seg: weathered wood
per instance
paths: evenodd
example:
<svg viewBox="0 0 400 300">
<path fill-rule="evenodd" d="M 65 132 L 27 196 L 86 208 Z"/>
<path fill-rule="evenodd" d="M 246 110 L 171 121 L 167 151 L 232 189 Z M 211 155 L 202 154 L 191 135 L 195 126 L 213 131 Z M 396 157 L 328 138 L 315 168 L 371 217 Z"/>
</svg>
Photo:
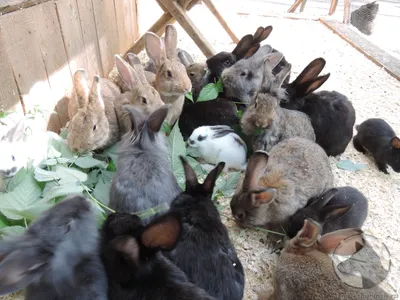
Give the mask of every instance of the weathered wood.
<svg viewBox="0 0 400 300">
<path fill-rule="evenodd" d="M 305 8 L 305 6 L 307 2 L 307 0 L 303 0 L 303 1 L 300 7 L 300 12 L 303 12 Z"/>
<path fill-rule="evenodd" d="M 331 5 L 329 11 L 329 15 L 331 15 L 335 13 L 338 2 L 338 0 L 332 0 Z"/>
<path fill-rule="evenodd" d="M 100 75 L 104 74 L 100 57 L 100 51 L 95 22 L 93 9 L 92 0 L 77 0 L 81 27 L 81 31 L 83 39 L 86 54 L 87 64 L 87 70 L 88 78 L 91 78 L 96 75 Z M 71 70 L 73 74 L 76 70 Z"/>
<path fill-rule="evenodd" d="M 37 5 L 52 0 L 0 0 L 0 15 L 8 13 L 22 9 Z"/>
<path fill-rule="evenodd" d="M 202 0 L 211 12 L 217 19 L 221 25 L 231 38 L 233 42 L 237 44 L 240 41 L 228 25 L 225 20 L 219 12 L 211 0 Z"/>
<path fill-rule="evenodd" d="M 344 13 L 343 22 L 344 24 L 348 24 L 350 21 L 350 14 L 351 0 L 344 0 Z"/>
<path fill-rule="evenodd" d="M 290 13 L 291 13 L 295 12 L 298 7 L 303 1 L 304 0 L 296 0 L 294 4 L 291 6 L 287 12 Z"/>
<path fill-rule="evenodd" d="M 134 16 L 135 11 L 133 6 L 134 2 L 133 0 L 114 0 L 115 6 L 117 26 L 119 39 L 119 53 L 124 54 L 133 44 L 133 43 L 137 38 L 137 32 L 134 27 L 135 19 L 135 14 Z"/>
<path fill-rule="evenodd" d="M 114 63 L 114 55 L 119 53 L 119 40 L 117 27 L 116 20 L 114 1 L 106 0 L 93 0 L 93 4 L 95 19 L 97 33 L 98 43 L 99 41 L 100 54 L 103 72 L 102 76 L 107 77 L 109 73 L 113 67 Z"/>
<path fill-rule="evenodd" d="M 211 56 L 215 55 L 215 51 L 211 45 L 197 28 L 191 19 L 187 15 L 185 11 L 173 0 L 159 0 L 168 10 L 175 18 L 182 27 L 189 35 L 196 44 L 207 58 L 211 57 Z"/>
</svg>

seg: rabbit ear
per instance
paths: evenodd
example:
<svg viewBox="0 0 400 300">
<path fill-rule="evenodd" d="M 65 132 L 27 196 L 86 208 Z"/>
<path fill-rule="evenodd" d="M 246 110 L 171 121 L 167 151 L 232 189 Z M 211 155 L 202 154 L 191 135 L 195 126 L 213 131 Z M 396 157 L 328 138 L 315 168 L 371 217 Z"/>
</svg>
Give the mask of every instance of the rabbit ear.
<svg viewBox="0 0 400 300">
<path fill-rule="evenodd" d="M 89 98 L 89 90 L 86 71 L 83 69 L 78 69 L 75 73 L 74 75 L 73 82 L 74 89 L 76 96 L 79 108 L 85 108 L 88 102 Z"/>
<path fill-rule="evenodd" d="M 133 53 L 132 52 L 128 52 L 126 55 L 128 61 L 131 66 L 134 67 L 134 65 L 138 65 L 139 63 L 141 66 L 141 62 L 138 56 L 137 56 Z"/>
<path fill-rule="evenodd" d="M 268 54 L 272 53 L 273 49 L 270 45 L 262 45 L 258 50 L 251 58 L 253 60 L 263 60 Z"/>
<path fill-rule="evenodd" d="M 317 210 L 321 210 L 324 206 L 328 204 L 331 199 L 338 193 L 338 189 L 336 188 L 332 188 L 324 193 L 323 195 L 316 197 L 316 198 L 309 206 Z"/>
<path fill-rule="evenodd" d="M 225 166 L 225 162 L 219 162 L 217 166 L 208 174 L 202 186 L 205 193 L 207 195 L 211 196 L 213 192 L 216 180 Z"/>
<path fill-rule="evenodd" d="M 355 253 L 359 250 L 359 244 L 364 245 L 365 243 L 362 235 L 363 231 L 360 229 L 349 228 L 347 229 L 340 230 L 328 233 L 322 236 L 318 242 L 320 248 L 324 253 L 329 254 L 335 253 L 336 254 L 345 256 L 346 255 L 351 255 Z"/>
<path fill-rule="evenodd" d="M 231 53 L 236 56 L 237 60 L 239 60 L 244 57 L 244 56 L 249 49 L 250 48 L 251 48 L 253 41 L 253 35 L 249 34 L 242 37 L 242 38 L 234 49 Z"/>
<path fill-rule="evenodd" d="M 350 205 L 334 205 L 328 206 L 322 209 L 320 212 L 321 215 L 323 220 L 331 219 L 335 219 L 339 218 L 343 216 L 351 210 L 354 206 L 354 204 Z"/>
<path fill-rule="evenodd" d="M 265 188 L 267 189 L 262 189 L 254 191 L 253 189 L 251 192 L 251 197 L 252 205 L 256 207 L 258 207 L 263 204 L 267 204 L 273 202 L 275 199 L 277 194 L 277 190 L 274 188 Z"/>
<path fill-rule="evenodd" d="M 256 40 L 262 36 L 264 29 L 261 25 L 260 27 L 258 27 L 254 35 L 253 36 L 254 39 Z"/>
<path fill-rule="evenodd" d="M 302 228 L 293 239 L 294 244 L 300 247 L 304 247 L 307 248 L 312 246 L 316 243 L 319 236 L 322 231 L 322 228 L 320 224 L 311 219 L 306 219 Z"/>
<path fill-rule="evenodd" d="M 146 122 L 147 124 L 147 129 L 151 132 L 155 133 L 159 131 L 160 130 L 165 119 L 171 107 L 171 104 L 166 104 L 159 108 L 150 115 Z"/>
<path fill-rule="evenodd" d="M 138 85 L 139 81 L 138 77 L 136 75 L 134 70 L 131 65 L 130 65 L 118 54 L 116 55 L 115 56 L 115 63 L 119 74 L 124 82 L 129 88 L 131 91 L 134 86 Z"/>
<path fill-rule="evenodd" d="M 262 27 L 259 27 L 254 35 L 254 41 L 260 43 L 266 39 L 268 38 L 268 37 L 271 33 L 273 29 L 273 27 L 272 26 L 268 26 L 264 28 Z M 261 30 L 259 29 L 261 28 Z"/>
<path fill-rule="evenodd" d="M 139 80 L 139 82 L 143 84 L 147 84 L 148 83 L 145 75 L 143 67 L 139 58 L 134 54 L 130 52 L 126 54 L 127 59 L 130 65 L 133 69 L 134 70 L 138 80 Z"/>
<path fill-rule="evenodd" d="M 182 226 L 179 215 L 175 213 L 168 213 L 154 220 L 148 225 L 145 228 L 143 232 L 141 237 L 141 241 L 145 247 L 152 249 L 170 250 L 174 248 L 177 242 L 180 235 Z"/>
<path fill-rule="evenodd" d="M 244 191 L 248 191 L 252 189 L 254 189 L 258 186 L 258 182 L 260 178 L 264 173 L 266 169 L 268 161 L 268 155 L 266 152 L 260 151 L 256 151 L 250 158 L 247 164 L 246 172 L 244 177 L 243 186 L 242 186 Z"/>
<path fill-rule="evenodd" d="M 186 182 L 185 180 L 186 190 L 188 192 L 194 189 L 199 185 L 196 173 L 195 172 L 192 168 L 187 162 L 185 158 L 182 156 L 180 156 L 180 159 L 184 168 L 185 176 Z"/>
<path fill-rule="evenodd" d="M 145 35 L 145 45 L 147 54 L 153 61 L 157 69 L 159 69 L 162 65 L 166 59 L 165 49 L 164 48 L 163 44 L 160 39 L 157 35 L 151 32 L 147 32 Z"/>
<path fill-rule="evenodd" d="M 166 26 L 165 37 L 165 48 L 166 56 L 169 60 L 170 59 L 176 58 L 177 40 L 177 32 L 176 28 L 173 25 L 169 24 Z"/>
<path fill-rule="evenodd" d="M 97 106 L 103 109 L 104 111 L 104 103 L 103 98 L 101 94 L 100 78 L 97 74 L 95 77 L 94 75 L 92 86 L 90 92 L 88 105 L 93 106 Z"/>
<path fill-rule="evenodd" d="M 137 241 L 134 237 L 130 236 L 118 236 L 109 243 L 118 251 L 124 253 L 125 257 L 129 258 L 134 263 L 138 264 L 140 257 L 140 247 Z"/>
<path fill-rule="evenodd" d="M 290 73 L 291 69 L 291 64 L 289 63 L 284 66 L 284 67 L 277 75 L 276 73 L 275 79 L 272 85 L 272 89 L 273 88 L 277 89 L 281 87 L 284 81 Z"/>
<path fill-rule="evenodd" d="M 260 47 L 260 45 L 258 44 L 255 46 L 254 46 L 247 51 L 243 57 L 244 58 L 246 59 L 247 58 L 251 57 L 257 52 Z"/>
<path fill-rule="evenodd" d="M 324 84 L 331 74 L 329 72 L 328 74 L 320 76 L 317 77 L 299 85 L 295 88 L 295 92 L 297 97 L 304 97 L 310 94 Z"/>
<path fill-rule="evenodd" d="M 275 52 L 270 54 L 264 58 L 264 64 L 268 64 L 271 70 L 275 68 L 283 58 L 283 54 L 279 52 Z"/>
<path fill-rule="evenodd" d="M 391 143 L 391 145 L 393 148 L 400 149 L 400 139 L 396 136 L 397 137 L 393 137 L 390 143 Z"/>
<path fill-rule="evenodd" d="M 47 267 L 47 262 L 48 258 L 43 255 L 40 255 L 39 248 L 31 245 L 28 247 L 20 247 L 21 245 L 17 242 L 11 242 L 15 245 L 9 245 L 9 251 L 4 252 L 0 248 L 0 295 L 2 295 L 15 292 L 24 288 L 34 281 L 41 277 L 45 268 Z"/>
<path fill-rule="evenodd" d="M 178 57 L 182 64 L 186 67 L 187 67 L 193 63 L 194 62 L 190 62 L 186 55 L 183 51 L 178 51 Z"/>
<path fill-rule="evenodd" d="M 145 117 L 142 112 L 132 105 L 123 105 L 124 109 L 130 114 L 130 118 L 132 123 L 132 130 L 135 134 L 137 136 L 140 130 L 140 129 L 145 121 Z"/>
<path fill-rule="evenodd" d="M 294 87 L 306 82 L 317 77 L 323 69 L 326 63 L 326 61 L 322 58 L 318 58 L 316 59 L 315 59 L 306 66 L 306 67 L 297 77 L 291 84 Z"/>
<path fill-rule="evenodd" d="M 26 120 L 22 119 L 16 123 L 11 129 L 9 129 L 5 136 L 0 140 L 4 141 L 7 141 L 12 143 L 20 141 L 24 138 L 25 132 L 25 121 Z"/>
</svg>

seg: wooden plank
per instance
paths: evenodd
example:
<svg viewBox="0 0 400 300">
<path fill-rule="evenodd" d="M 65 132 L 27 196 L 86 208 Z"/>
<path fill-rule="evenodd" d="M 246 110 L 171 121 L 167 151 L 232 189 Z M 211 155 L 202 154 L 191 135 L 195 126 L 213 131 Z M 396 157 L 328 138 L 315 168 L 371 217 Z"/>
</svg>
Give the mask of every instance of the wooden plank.
<svg viewBox="0 0 400 300">
<path fill-rule="evenodd" d="M 124 55 L 127 50 L 132 46 L 135 39 L 133 35 L 134 35 L 134 18 L 133 16 L 134 12 L 132 8 L 132 0 L 114 0 L 116 16 L 118 33 L 119 41 L 119 53 Z"/>
<path fill-rule="evenodd" d="M 348 24 L 350 20 L 350 14 L 351 0 L 344 0 L 344 13 L 343 22 L 344 24 Z"/>
<path fill-rule="evenodd" d="M 7 42 L 3 37 L 1 27 L 0 30 L 0 76 L 1 80 L 0 89 L 0 111 L 20 110 L 22 109 L 21 102 L 18 89 L 11 66 L 6 52 L 5 45 Z"/>
<path fill-rule="evenodd" d="M 329 11 L 329 15 L 331 15 L 335 13 L 338 2 L 338 0 L 332 0 L 331 5 Z"/>
<path fill-rule="evenodd" d="M 119 53 L 119 42 L 114 3 L 114 1 L 108 0 L 93 0 L 92 2 L 93 4 L 97 34 L 99 44 L 101 61 L 102 65 L 103 73 L 102 75 L 106 77 L 113 67 L 114 63 L 114 55 Z"/>
<path fill-rule="evenodd" d="M 291 6 L 287 12 L 290 13 L 294 13 L 298 7 L 303 1 L 304 0 L 296 0 L 294 4 Z"/>
<path fill-rule="evenodd" d="M 234 44 L 235 42 L 235 44 L 239 43 L 239 39 L 237 37 L 228 25 L 227 23 L 211 0 L 202 0 L 211 12 L 217 19 L 221 25 L 231 38 Z"/>
<path fill-rule="evenodd" d="M 161 2 L 175 18 L 182 27 L 185 30 L 207 58 L 214 56 L 216 52 L 211 45 L 205 38 L 195 25 L 191 19 L 187 15 L 185 11 L 173 0 L 160 0 L 157 2 Z"/>
<path fill-rule="evenodd" d="M 88 78 L 91 78 L 96 75 L 100 75 L 104 74 L 100 57 L 100 51 L 98 41 L 93 9 L 92 0 L 77 0 L 82 35 L 86 54 L 87 62 L 87 70 Z M 72 74 L 76 71 L 71 67 Z"/>
<path fill-rule="evenodd" d="M 139 25 L 138 8 L 137 0 L 131 0 L 131 8 L 130 8 L 133 12 L 132 17 L 133 15 L 133 42 L 135 42 L 139 37 L 140 29 Z"/>
<path fill-rule="evenodd" d="M 0 15 L 12 12 L 18 10 L 23 9 L 43 3 L 52 0 L 0 0 Z"/>
</svg>

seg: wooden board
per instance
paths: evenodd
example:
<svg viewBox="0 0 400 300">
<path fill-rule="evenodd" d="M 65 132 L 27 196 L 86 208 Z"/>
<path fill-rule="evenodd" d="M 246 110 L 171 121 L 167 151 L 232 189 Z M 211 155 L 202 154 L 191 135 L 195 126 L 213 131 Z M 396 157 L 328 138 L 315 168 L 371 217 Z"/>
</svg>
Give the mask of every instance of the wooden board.
<svg viewBox="0 0 400 300">
<path fill-rule="evenodd" d="M 100 54 L 103 72 L 102 76 L 106 77 L 113 67 L 114 63 L 114 55 L 119 53 L 119 40 L 115 12 L 114 1 L 106 0 L 93 0 L 93 4 L 97 34 L 98 42 L 99 42 Z"/>
<path fill-rule="evenodd" d="M 128 49 L 132 46 L 137 37 L 135 36 L 137 32 L 135 27 L 134 2 L 133 0 L 114 0 L 115 6 L 116 17 L 117 25 L 119 40 L 119 53 L 124 55 Z"/>
</svg>

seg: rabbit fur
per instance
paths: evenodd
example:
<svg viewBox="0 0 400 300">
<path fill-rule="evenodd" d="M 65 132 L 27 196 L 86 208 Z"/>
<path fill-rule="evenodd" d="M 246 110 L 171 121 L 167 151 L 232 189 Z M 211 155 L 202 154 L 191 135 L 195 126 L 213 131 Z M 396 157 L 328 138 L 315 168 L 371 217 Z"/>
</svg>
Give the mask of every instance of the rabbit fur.
<svg viewBox="0 0 400 300">
<path fill-rule="evenodd" d="M 127 56 L 130 63 L 129 65 L 120 55 L 115 55 L 115 64 L 120 75 L 129 90 L 118 97 L 115 101 L 115 108 L 119 122 L 119 127 L 121 136 L 127 132 L 131 131 L 131 120 L 129 115 L 123 107 L 128 104 L 142 107 L 144 112 L 148 115 L 165 104 L 155 88 L 148 84 L 142 66 L 138 57 L 132 53 L 128 53 Z"/>
<path fill-rule="evenodd" d="M 333 188 L 318 196 L 310 199 L 305 207 L 301 209 L 290 218 L 289 227 L 286 234 L 292 239 L 303 226 L 305 219 L 309 218 L 319 223 L 322 227 L 322 234 L 324 234 L 338 230 L 348 228 L 361 228 L 368 215 L 368 199 L 358 190 L 350 186 Z"/>
<path fill-rule="evenodd" d="M 181 160 L 184 168 L 186 180 L 186 189 L 171 204 L 171 212 L 177 212 L 182 218 L 183 223 L 181 236 L 174 250 L 164 253 L 178 267 L 187 275 L 189 280 L 216 298 L 223 300 L 238 300 L 243 298 L 244 284 L 244 273 L 242 265 L 230 240 L 227 229 L 222 222 L 218 211 L 211 198 L 217 177 L 224 167 L 224 163 L 219 163 L 207 176 L 202 184 L 198 183 L 197 175 L 181 155 Z"/>
<path fill-rule="evenodd" d="M 241 119 L 241 124 L 243 132 L 248 135 L 253 135 L 253 151 L 261 150 L 269 152 L 274 145 L 285 139 L 298 136 L 315 142 L 315 134 L 309 118 L 306 114 L 296 111 L 284 109 L 279 106 L 280 100 L 285 97 L 285 91 L 280 87 L 290 71 L 291 65 L 287 64 L 276 76 L 272 83 L 268 92 L 262 90 L 256 96 L 254 101 L 248 106 Z M 257 129 L 261 133 L 255 134 Z M 268 73 L 268 66 L 265 67 Z"/>
<path fill-rule="evenodd" d="M 300 111 L 306 114 L 310 117 L 316 137 L 316 142 L 324 149 L 328 156 L 336 156 L 343 153 L 352 138 L 356 115 L 354 108 L 346 96 L 336 91 L 324 91 L 312 93 L 317 89 L 329 78 L 330 74 L 319 76 L 318 75 L 325 66 L 325 60 L 322 58 L 317 58 L 308 65 L 293 82 L 286 86 L 289 101 L 281 101 L 280 106 L 287 109 Z"/>
<path fill-rule="evenodd" d="M 168 213 L 155 219 L 145 227 L 138 216 L 125 213 L 115 213 L 109 215 L 102 228 L 101 255 L 109 280 L 109 300 L 120 299 L 131 300 L 166 300 L 173 299 L 184 300 L 188 299 L 203 300 L 216 300 L 203 290 L 189 282 L 184 273 L 161 254 L 160 250 L 168 251 L 174 248 L 182 230 L 181 220 L 177 213 Z"/>
<path fill-rule="evenodd" d="M 214 126 L 202 126 L 195 129 L 189 138 L 188 141 L 189 146 L 197 149 L 201 157 L 202 158 L 209 163 L 216 165 L 220 162 L 225 162 L 225 172 L 229 169 L 244 170 L 246 169 L 246 160 L 247 148 L 245 143 L 229 126 L 221 125 Z"/>
<path fill-rule="evenodd" d="M 353 144 L 356 150 L 365 154 L 371 154 L 379 170 L 386 174 L 389 174 L 387 170 L 387 165 L 391 166 L 395 172 L 400 172 L 400 139 L 396 135 L 393 129 L 384 119 L 373 118 L 365 121 L 355 127 L 358 132 L 353 139 Z"/>
<path fill-rule="evenodd" d="M 289 218 L 297 211 L 305 206 L 310 198 L 321 194 L 333 186 L 333 176 L 327 155 L 320 146 L 309 140 L 298 137 L 294 137 L 283 141 L 274 146 L 269 154 L 263 151 L 256 151 L 249 159 L 244 179 L 238 186 L 230 204 L 235 221 L 242 227 L 264 226 L 272 228 L 276 225 L 281 224 L 285 225 Z"/>
<path fill-rule="evenodd" d="M 148 118 L 137 108 L 127 104 L 125 108 L 129 112 L 132 123 L 132 131 L 124 135 L 119 146 L 118 154 L 117 171 L 112 181 L 110 195 L 110 207 L 118 212 L 134 213 L 148 209 L 164 203 L 170 204 L 172 201 L 181 191 L 172 170 L 168 157 L 168 152 L 165 135 L 159 131 L 171 105 L 165 105 L 152 113 Z M 143 224 L 149 223 L 150 219 L 146 219 Z"/>
<path fill-rule="evenodd" d="M 359 229 L 345 229 L 325 234 L 321 237 L 321 225 L 310 219 L 306 219 L 303 227 L 294 238 L 289 241 L 278 259 L 275 272 L 274 280 L 275 292 L 268 300 L 298 300 L 321 299 L 328 300 L 347 299 L 351 300 L 362 299 L 394 299 L 378 286 L 368 289 L 354 288 L 344 283 L 335 272 L 329 254 L 334 253 L 338 255 L 351 255 L 357 252 L 364 244 L 363 232 Z M 339 248 L 336 247 L 343 241 L 342 246 Z"/>
<path fill-rule="evenodd" d="M 80 108 L 73 117 L 68 127 L 68 137 L 67 139 L 69 147 L 75 152 L 84 153 L 95 150 L 105 148 L 115 143 L 120 138 L 118 121 L 114 106 L 114 102 L 116 98 L 120 94 L 118 88 L 114 95 L 106 87 L 103 92 L 104 85 L 102 83 L 106 81 L 100 79 L 98 75 L 94 77 L 90 91 L 87 83 L 86 72 L 82 69 L 78 69 L 74 75 L 74 87 L 77 104 Z M 73 103 L 73 98 L 69 98 Z"/>
<path fill-rule="evenodd" d="M 192 87 L 191 81 L 187 75 L 185 67 L 179 60 L 176 54 L 177 40 L 177 32 L 175 27 L 170 24 L 166 26 L 165 39 L 165 43 L 163 43 L 158 36 L 148 31 L 145 35 L 145 44 L 147 55 L 154 61 L 157 71 L 155 85 L 158 92 L 159 92 L 164 103 L 172 104 L 172 106 L 166 121 L 172 125 L 174 124 L 181 114 L 185 98 L 185 94 L 191 91 Z"/>
<path fill-rule="evenodd" d="M 107 300 L 107 278 L 98 251 L 98 231 L 92 206 L 90 202 L 81 196 L 70 196 L 43 213 L 32 223 L 23 235 L 0 243 L 0 294 L 6 294 L 26 288 L 25 300 L 40 300 L 44 299 L 61 300 L 79 299 L 84 300 Z"/>
</svg>

